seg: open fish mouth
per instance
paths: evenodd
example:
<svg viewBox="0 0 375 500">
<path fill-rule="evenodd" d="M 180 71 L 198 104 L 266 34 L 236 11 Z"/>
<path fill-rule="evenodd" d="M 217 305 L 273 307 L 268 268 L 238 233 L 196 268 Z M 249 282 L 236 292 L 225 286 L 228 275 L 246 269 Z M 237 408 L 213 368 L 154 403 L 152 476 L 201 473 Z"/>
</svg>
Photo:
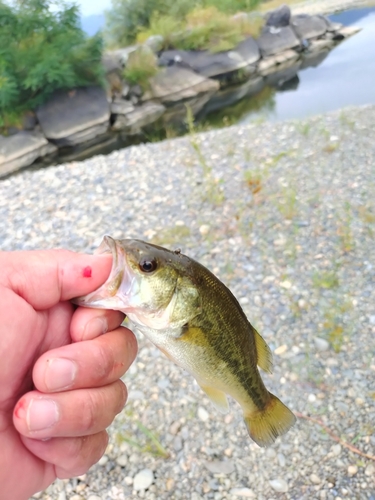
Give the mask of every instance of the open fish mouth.
<svg viewBox="0 0 375 500">
<path fill-rule="evenodd" d="M 112 237 L 105 235 L 95 254 L 111 254 L 113 259 L 111 272 L 105 283 L 93 292 L 86 295 L 73 299 L 72 302 L 80 306 L 86 307 L 119 310 L 126 313 L 129 306 L 129 299 L 136 292 L 138 287 L 135 275 L 132 273 L 127 261 L 126 253 L 123 247 L 116 242 Z"/>
</svg>

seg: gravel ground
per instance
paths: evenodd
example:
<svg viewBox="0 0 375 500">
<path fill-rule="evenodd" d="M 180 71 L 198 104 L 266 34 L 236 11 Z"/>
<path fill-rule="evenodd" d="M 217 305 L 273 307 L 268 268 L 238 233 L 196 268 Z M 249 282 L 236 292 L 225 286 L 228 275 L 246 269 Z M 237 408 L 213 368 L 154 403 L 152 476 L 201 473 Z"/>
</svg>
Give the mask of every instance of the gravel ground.
<svg viewBox="0 0 375 500">
<path fill-rule="evenodd" d="M 139 357 L 124 378 L 130 391 L 128 405 L 110 428 L 110 445 L 100 462 L 81 478 L 59 481 L 33 498 L 60 500 L 88 500 L 136 498 L 197 500 L 202 499 L 375 499 L 375 462 L 347 448 L 346 443 L 354 445 L 362 454 L 375 455 L 375 266 L 375 106 L 348 109 L 301 121 L 278 123 L 253 123 L 167 141 L 133 147 L 103 156 L 37 171 L 25 171 L 0 182 L 0 238 L 2 250 L 62 247 L 91 253 L 106 232 L 115 237 L 138 237 L 181 249 L 213 270 L 235 293 L 252 323 L 266 339 L 274 353 L 274 375 L 262 375 L 268 388 L 277 395 L 299 416 L 296 426 L 269 449 L 261 449 L 248 438 L 238 405 L 232 402 L 230 415 L 219 415 L 192 379 L 141 337 Z M 318 424 L 307 417 L 321 421 L 341 442 L 337 442 Z"/>
<path fill-rule="evenodd" d="M 375 0 L 307 0 L 300 3 L 292 4 L 290 5 L 293 14 L 299 14 L 304 13 L 312 15 L 315 14 L 321 14 L 326 15 L 344 11 L 344 10 L 362 8 L 371 6 L 375 6 Z"/>
</svg>

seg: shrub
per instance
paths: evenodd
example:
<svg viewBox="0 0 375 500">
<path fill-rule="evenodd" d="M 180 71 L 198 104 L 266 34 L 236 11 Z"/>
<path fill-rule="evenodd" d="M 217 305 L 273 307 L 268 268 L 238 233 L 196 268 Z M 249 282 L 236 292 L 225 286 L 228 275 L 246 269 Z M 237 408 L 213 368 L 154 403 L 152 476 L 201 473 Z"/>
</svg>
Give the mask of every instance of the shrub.
<svg viewBox="0 0 375 500">
<path fill-rule="evenodd" d="M 190 12 L 195 10 L 199 13 L 203 15 L 212 7 L 216 10 L 227 14 L 235 13 L 239 11 L 250 11 L 260 3 L 260 0 L 141 0 L 112 0 L 112 8 L 107 14 L 107 27 L 105 35 L 107 41 L 110 46 L 125 46 L 134 43 L 139 33 L 142 40 L 153 34 L 163 34 L 156 32 L 157 26 L 165 32 L 167 27 L 171 24 L 171 19 L 173 19 L 175 25 L 172 32 L 176 32 L 176 25 L 183 21 Z"/>
<path fill-rule="evenodd" d="M 0 1 L 0 127 L 10 121 L 14 122 L 25 110 L 34 108 L 46 101 L 52 92 L 58 89 L 70 89 L 76 87 L 104 83 L 104 71 L 101 63 L 102 41 L 99 36 L 88 38 L 80 27 L 78 7 L 66 5 L 57 9 L 51 0 L 24 0 L 8 6 Z"/>
<path fill-rule="evenodd" d="M 128 83 L 132 85 L 136 84 L 140 85 L 143 90 L 147 90 L 149 86 L 149 79 L 156 74 L 158 70 L 157 59 L 149 47 L 140 46 L 135 51 L 130 54 L 125 68 L 123 72 L 123 76 Z"/>
<path fill-rule="evenodd" d="M 134 43 L 139 32 L 149 28 L 152 20 L 156 21 L 157 16 L 171 16 L 176 21 L 183 19 L 194 3 L 190 0 L 112 0 L 112 9 L 106 13 L 106 23 L 105 38 L 108 45 L 112 47 L 122 47 Z"/>
<path fill-rule="evenodd" d="M 159 34 L 163 36 L 164 40 L 163 49 L 173 48 L 186 50 L 201 49 L 207 49 L 213 52 L 218 52 L 226 50 L 230 50 L 247 37 L 258 35 L 264 20 L 255 19 L 253 20 L 246 19 L 241 16 L 237 19 L 219 11 L 214 6 L 203 8 L 196 8 L 188 13 L 184 21 L 176 21 L 171 15 L 163 16 L 157 14 L 152 17 L 149 28 L 141 30 L 137 38 L 138 43 L 142 43 L 150 36 Z"/>
</svg>

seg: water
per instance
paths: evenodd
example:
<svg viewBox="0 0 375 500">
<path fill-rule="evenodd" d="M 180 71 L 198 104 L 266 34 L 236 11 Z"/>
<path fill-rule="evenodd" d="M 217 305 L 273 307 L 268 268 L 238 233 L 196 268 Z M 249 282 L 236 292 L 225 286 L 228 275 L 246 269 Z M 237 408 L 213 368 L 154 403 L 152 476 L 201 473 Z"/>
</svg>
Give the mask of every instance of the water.
<svg viewBox="0 0 375 500">
<path fill-rule="evenodd" d="M 296 88 L 282 91 L 276 91 L 273 96 L 272 106 L 268 105 L 255 112 L 251 111 L 240 117 L 237 123 L 246 123 L 263 116 L 266 120 L 279 120 L 300 118 L 342 108 L 348 106 L 375 103 L 375 7 L 348 11 L 335 15 L 329 16 L 332 21 L 341 23 L 345 25 L 353 25 L 361 27 L 362 31 L 341 43 L 331 51 L 319 66 L 307 68 L 299 71 L 298 76 L 299 82 Z M 226 112 L 229 117 L 231 111 L 228 107 Z M 257 100 L 256 96 L 249 98 Z"/>
</svg>

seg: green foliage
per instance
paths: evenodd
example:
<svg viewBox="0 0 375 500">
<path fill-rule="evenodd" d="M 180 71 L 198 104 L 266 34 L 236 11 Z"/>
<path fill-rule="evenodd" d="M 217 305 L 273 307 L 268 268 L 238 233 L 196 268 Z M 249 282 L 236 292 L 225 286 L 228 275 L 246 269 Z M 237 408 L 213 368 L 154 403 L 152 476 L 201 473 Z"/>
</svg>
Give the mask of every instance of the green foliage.
<svg viewBox="0 0 375 500">
<path fill-rule="evenodd" d="M 254 28 L 254 24 L 259 25 L 259 21 L 247 22 L 243 20 L 231 20 L 227 15 L 242 11 L 249 11 L 259 4 L 260 0 L 136 0 L 112 0 L 112 8 L 107 14 L 107 23 L 106 38 L 110 46 L 125 46 L 131 44 L 139 37 L 139 41 L 143 41 L 152 35 L 164 35 L 168 40 L 173 32 L 173 44 L 170 39 L 167 47 L 184 48 L 210 48 L 219 46 L 218 50 L 227 50 L 233 47 L 247 35 L 258 33 L 260 27 Z M 192 26 L 192 17 L 196 18 Z"/>
<path fill-rule="evenodd" d="M 105 35 L 108 45 L 122 47 L 133 43 L 136 39 L 139 31 L 144 30 L 149 28 L 151 21 L 156 16 L 170 16 L 176 20 L 181 20 L 195 4 L 189 0 L 112 0 L 112 9 L 106 13 L 106 30 Z"/>
<path fill-rule="evenodd" d="M 157 58 L 150 49 L 141 46 L 129 55 L 126 67 L 123 72 L 123 76 L 131 85 L 139 84 L 144 91 L 149 87 L 149 79 L 157 73 L 158 69 Z"/>
<path fill-rule="evenodd" d="M 63 4 L 58 7 L 50 0 L 24 0 L 8 6 L 0 0 L 0 126 L 4 126 L 9 116 L 15 113 L 21 114 L 28 109 L 33 109 L 45 101 L 54 90 L 104 83 L 104 76 L 101 63 L 102 41 L 99 36 L 88 38 L 80 28 L 78 8 L 74 5 Z"/>
</svg>

